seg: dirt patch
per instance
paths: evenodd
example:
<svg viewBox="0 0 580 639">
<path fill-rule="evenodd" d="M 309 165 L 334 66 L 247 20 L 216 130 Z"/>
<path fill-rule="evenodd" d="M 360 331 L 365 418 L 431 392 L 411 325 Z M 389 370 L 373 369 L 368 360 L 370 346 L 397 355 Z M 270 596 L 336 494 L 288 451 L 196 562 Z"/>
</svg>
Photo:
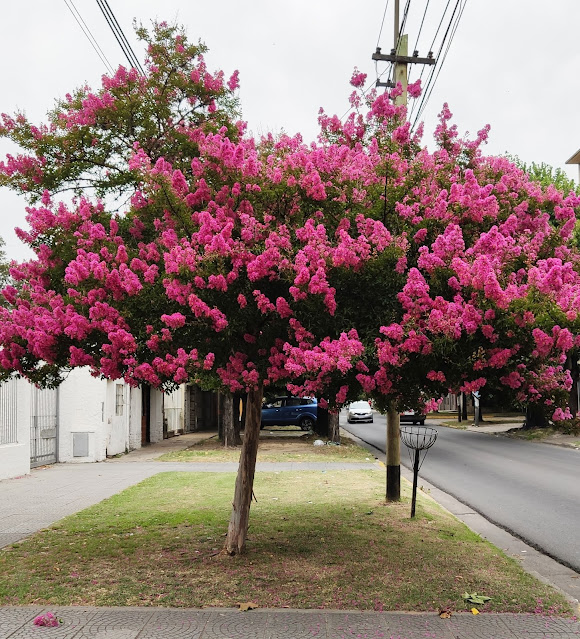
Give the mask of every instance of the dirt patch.
<svg viewBox="0 0 580 639">
<path fill-rule="evenodd" d="M 318 436 L 294 430 L 290 431 L 275 430 L 260 433 L 259 450 L 263 452 L 274 452 L 281 451 L 291 453 L 310 452 L 314 441 Z M 208 451 L 212 450 L 223 450 L 223 446 L 217 438 L 217 436 L 209 439 L 203 440 L 186 450 Z"/>
<path fill-rule="evenodd" d="M 271 462 L 300 461 L 322 461 L 363 462 L 374 461 L 374 456 L 347 437 L 342 436 L 340 445 L 335 445 L 313 433 L 306 433 L 292 427 L 263 430 L 260 434 L 258 454 L 257 460 Z M 186 449 L 165 454 L 157 458 L 158 461 L 217 461 L 221 462 L 238 461 L 241 447 L 229 448 L 224 448 L 216 436 L 198 442 Z M 314 446 L 316 440 L 323 441 L 324 445 Z"/>
</svg>

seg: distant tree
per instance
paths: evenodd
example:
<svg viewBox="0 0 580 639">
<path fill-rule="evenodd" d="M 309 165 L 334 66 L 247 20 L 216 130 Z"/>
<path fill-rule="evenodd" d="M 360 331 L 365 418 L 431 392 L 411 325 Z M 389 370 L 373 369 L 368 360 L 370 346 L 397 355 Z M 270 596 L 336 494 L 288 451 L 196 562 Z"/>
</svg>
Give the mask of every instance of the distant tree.
<svg viewBox="0 0 580 639">
<path fill-rule="evenodd" d="M 521 160 L 518 156 L 507 154 L 507 156 L 514 164 L 528 175 L 531 181 L 540 184 L 543 190 L 556 189 L 564 194 L 572 192 L 580 195 L 580 186 L 561 169 L 543 162 L 539 163 L 534 162 L 528 163 Z M 572 382 L 568 400 L 569 411 L 574 418 L 579 411 L 578 400 L 578 383 L 580 379 L 580 369 L 579 365 L 580 353 L 580 348 L 576 347 L 566 355 L 566 368 L 570 374 Z M 544 428 L 549 426 L 550 408 L 541 404 L 533 403 L 526 406 L 526 418 L 523 426 L 528 429 L 537 428 Z M 580 221 L 577 220 L 574 232 L 573 241 L 576 247 L 580 249 Z"/>
<path fill-rule="evenodd" d="M 9 272 L 10 264 L 6 257 L 6 254 L 4 248 L 5 244 L 4 240 L 0 237 L 0 287 L 3 288 L 9 284 L 10 280 L 10 274 Z M 0 303 L 2 303 L 1 299 Z"/>
<path fill-rule="evenodd" d="M 540 163 L 533 162 L 527 163 L 521 160 L 518 156 L 507 154 L 507 156 L 515 165 L 526 173 L 532 182 L 538 182 L 545 190 L 551 186 L 567 195 L 570 191 L 580 194 L 580 184 L 577 184 L 574 179 L 569 178 L 563 170 L 557 167 L 554 167 L 544 162 Z"/>
</svg>

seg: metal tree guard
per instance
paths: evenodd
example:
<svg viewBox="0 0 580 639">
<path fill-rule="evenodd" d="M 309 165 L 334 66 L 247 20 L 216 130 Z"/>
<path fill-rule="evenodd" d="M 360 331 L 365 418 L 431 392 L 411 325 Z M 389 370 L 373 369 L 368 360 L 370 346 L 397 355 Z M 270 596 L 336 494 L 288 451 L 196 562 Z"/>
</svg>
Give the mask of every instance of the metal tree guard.
<svg viewBox="0 0 580 639">
<path fill-rule="evenodd" d="M 408 449 L 410 458 L 413 463 L 413 486 L 412 497 L 411 518 L 415 517 L 416 498 L 418 474 L 420 466 L 420 451 L 429 449 L 435 443 L 437 436 L 437 430 L 428 427 L 414 426 L 400 427 L 400 435 L 403 442 Z M 415 451 L 413 460 L 411 454 L 411 450 Z M 423 457 L 424 460 L 426 452 Z"/>
</svg>

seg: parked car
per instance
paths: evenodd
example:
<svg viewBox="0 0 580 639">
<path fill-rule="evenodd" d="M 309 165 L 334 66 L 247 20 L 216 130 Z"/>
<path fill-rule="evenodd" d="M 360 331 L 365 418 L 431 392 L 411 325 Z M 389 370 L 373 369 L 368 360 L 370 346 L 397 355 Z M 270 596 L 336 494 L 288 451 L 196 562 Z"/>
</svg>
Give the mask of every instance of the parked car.
<svg viewBox="0 0 580 639">
<path fill-rule="evenodd" d="M 347 423 L 360 422 L 366 422 L 373 423 L 373 416 L 372 409 L 368 401 L 360 401 L 353 402 L 348 406 L 347 413 Z"/>
<path fill-rule="evenodd" d="M 295 425 L 306 431 L 313 429 L 317 421 L 317 398 L 301 398 L 289 396 L 280 396 L 265 400 L 262 406 L 261 425 L 261 429 L 267 426 L 280 425 Z"/>
<path fill-rule="evenodd" d="M 425 420 L 426 416 L 411 410 L 409 411 L 405 411 L 400 414 L 400 423 L 410 423 L 424 425 Z"/>
</svg>

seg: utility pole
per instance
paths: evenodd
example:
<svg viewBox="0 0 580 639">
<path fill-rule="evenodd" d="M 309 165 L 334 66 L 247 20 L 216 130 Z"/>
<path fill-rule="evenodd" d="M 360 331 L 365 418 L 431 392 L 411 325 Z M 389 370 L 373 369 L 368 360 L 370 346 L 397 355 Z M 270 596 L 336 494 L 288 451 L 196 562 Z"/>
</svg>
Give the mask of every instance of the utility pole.
<svg viewBox="0 0 580 639">
<path fill-rule="evenodd" d="M 421 64 L 432 65 L 436 64 L 436 60 L 430 50 L 427 57 L 420 57 L 417 50 L 414 51 L 412 57 L 408 55 L 408 34 L 400 34 L 400 29 L 399 8 L 400 0 L 395 0 L 394 13 L 394 45 L 389 55 L 381 54 L 381 48 L 377 47 L 375 52 L 372 56 L 372 60 L 379 61 L 389 61 L 395 63 L 393 78 L 393 82 L 382 82 L 377 79 L 376 86 L 394 88 L 399 81 L 403 88 L 403 93 L 397 100 L 397 104 L 407 104 L 407 68 L 408 64 Z"/>
<path fill-rule="evenodd" d="M 421 64 L 434 65 L 436 60 L 430 51 L 427 58 L 420 58 L 417 51 L 413 51 L 413 56 L 408 56 L 408 34 L 400 34 L 400 23 L 399 8 L 400 0 L 394 0 L 394 45 L 389 56 L 382 53 L 378 46 L 371 60 L 394 62 L 393 82 L 376 82 L 376 87 L 396 87 L 400 82 L 403 90 L 401 95 L 395 99 L 397 105 L 407 105 L 407 92 L 408 64 Z M 386 484 L 386 501 L 400 501 L 400 415 L 391 401 L 388 408 L 387 417 L 386 456 L 387 477 Z M 386 183 L 385 185 L 385 206 L 386 204 Z"/>
</svg>

